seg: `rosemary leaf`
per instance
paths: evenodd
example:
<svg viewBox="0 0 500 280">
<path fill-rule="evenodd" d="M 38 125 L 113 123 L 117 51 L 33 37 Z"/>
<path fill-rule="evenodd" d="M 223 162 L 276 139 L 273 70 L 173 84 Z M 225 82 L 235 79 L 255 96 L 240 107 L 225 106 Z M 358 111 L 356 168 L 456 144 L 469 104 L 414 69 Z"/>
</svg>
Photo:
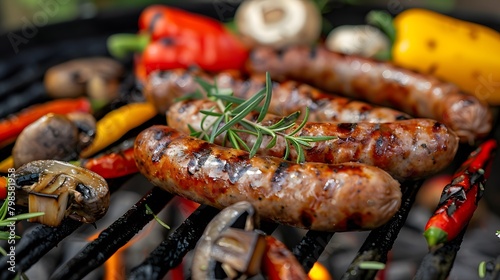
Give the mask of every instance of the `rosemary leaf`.
<svg viewBox="0 0 500 280">
<path fill-rule="evenodd" d="M 212 85 L 201 78 L 197 77 L 195 77 L 195 80 L 201 87 L 205 92 L 209 98 L 211 96 L 210 94 L 212 93 L 216 86 Z"/>
<path fill-rule="evenodd" d="M 262 94 L 261 98 L 253 98 L 253 103 L 249 105 L 249 106 L 242 110 L 237 114 L 233 116 L 231 120 L 225 123 L 221 128 L 217 130 L 216 136 L 220 135 L 223 132 L 227 130 L 231 127 L 240 122 L 251 112 L 253 111 L 252 104 L 259 104 L 264 97 Z M 246 103 L 243 103 L 239 106 L 241 106 Z"/>
<path fill-rule="evenodd" d="M 228 130 L 228 133 L 232 133 L 230 134 L 233 135 L 234 139 L 238 142 L 238 145 L 243 147 L 243 150 L 250 151 L 250 149 L 246 142 L 242 140 L 240 136 L 232 130 Z"/>
<path fill-rule="evenodd" d="M 46 213 L 42 212 L 33 212 L 31 213 L 25 213 L 13 216 L 6 219 L 4 220 L 7 221 L 18 221 L 32 218 L 44 215 Z"/>
<path fill-rule="evenodd" d="M 300 132 L 306 124 L 309 116 L 309 110 L 307 107 L 303 119 L 299 125 L 297 122 L 301 114 L 300 110 L 285 117 L 270 125 L 261 124 L 268 112 L 272 98 L 272 82 L 269 73 L 266 73 L 266 87 L 262 89 L 248 99 L 244 100 L 233 96 L 233 93 L 228 89 L 219 89 L 214 80 L 214 85 L 211 85 L 207 82 L 201 79 L 196 79 L 202 89 L 205 90 L 206 96 L 216 103 L 216 107 L 206 110 L 199 110 L 204 116 L 201 121 L 201 131 L 197 132 L 191 125 L 189 128 L 191 135 L 199 137 L 213 143 L 218 136 L 225 133 L 221 141 L 223 145 L 230 143 L 234 148 L 243 149 L 249 152 L 249 156 L 252 157 L 258 152 L 263 142 L 266 135 L 271 137 L 265 148 L 269 149 L 273 147 L 277 144 L 277 138 L 282 137 L 285 145 L 284 158 L 289 159 L 292 148 L 296 150 L 297 158 L 297 162 L 303 162 L 305 158 L 305 153 L 304 148 L 311 148 L 311 142 L 325 141 L 337 138 L 333 136 L 301 136 L 296 134 Z M 240 135 L 244 133 L 255 136 L 255 141 L 250 148 Z M 255 122 L 246 117 L 253 112 L 259 113 Z M 207 117 L 209 117 L 216 118 L 208 125 Z M 291 133 L 287 132 L 293 129 Z"/>
<path fill-rule="evenodd" d="M 295 149 L 297 153 L 296 163 L 301 163 L 305 161 L 305 158 L 304 151 L 300 146 L 296 139 L 293 141 L 291 141 L 291 142 Z"/>
<path fill-rule="evenodd" d="M 306 106 L 305 115 L 301 123 L 294 131 L 289 134 L 290 135 L 294 135 L 299 131 L 306 125 L 308 117 L 309 117 L 309 108 L 307 107 Z"/>
<path fill-rule="evenodd" d="M 290 145 L 292 144 L 290 144 L 288 139 L 286 138 L 284 138 L 285 144 L 285 154 L 283 158 L 286 160 L 288 160 L 290 156 Z"/>
<path fill-rule="evenodd" d="M 295 125 L 297 120 L 300 115 L 300 111 L 297 111 L 281 119 L 281 120 L 274 124 L 268 127 L 271 129 L 277 129 L 284 130 L 280 128 L 287 127 L 286 129 L 287 129 Z"/>
<path fill-rule="evenodd" d="M 261 108 L 259 112 L 259 116 L 258 117 L 257 122 L 261 122 L 263 120 L 267 113 L 272 99 L 272 83 L 269 72 L 266 72 L 266 86 L 265 91 L 266 97 L 264 105 Z"/>
<path fill-rule="evenodd" d="M 227 130 L 228 129 L 221 130 L 223 129 L 218 129 L 218 128 L 224 119 L 224 115 L 215 120 L 214 124 L 212 125 L 212 129 L 209 140 L 210 143 L 214 143 L 216 137 L 222 133 L 223 132 Z"/>
<path fill-rule="evenodd" d="M 212 110 L 200 110 L 200 113 L 202 113 L 208 116 L 212 116 L 219 117 L 223 115 L 223 114 L 219 112 L 213 111 L 213 107 Z"/>
<path fill-rule="evenodd" d="M 264 88 L 244 102 L 240 104 L 235 108 L 233 110 L 233 115 L 237 115 L 241 113 L 242 112 L 247 112 L 247 115 L 248 114 L 256 109 L 255 108 L 260 104 L 260 102 L 266 98 L 265 92 Z"/>
<path fill-rule="evenodd" d="M 212 94 L 212 98 L 213 97 L 217 98 L 223 101 L 229 102 L 234 104 L 238 104 L 238 105 L 243 103 L 244 101 L 245 103 L 245 99 L 238 98 L 231 95 L 223 94 Z"/>
<path fill-rule="evenodd" d="M 275 135 L 277 134 L 273 135 L 271 140 L 266 147 L 266 149 L 269 149 L 275 146 L 277 141 L 277 135 Z M 285 159 L 288 157 L 284 157 Z"/>
<path fill-rule="evenodd" d="M 290 140 L 294 142 L 292 143 L 296 143 L 306 147 L 309 148 L 311 147 L 311 144 L 309 142 L 305 141 L 304 141 L 300 138 L 293 138 L 293 141 L 291 138 Z"/>
<path fill-rule="evenodd" d="M 227 133 L 227 137 L 229 140 L 232 146 L 237 149 L 241 149 L 240 146 L 240 142 L 238 140 L 239 136 L 235 134 L 232 130 L 228 130 Z"/>
<path fill-rule="evenodd" d="M 253 146 L 251 150 L 250 151 L 250 157 L 253 157 L 257 152 L 261 145 L 263 141 L 263 135 L 261 130 L 257 130 L 257 134 L 258 133 L 256 141 Z"/>
<path fill-rule="evenodd" d="M 319 142 L 333 140 L 339 138 L 336 136 L 300 136 L 300 139 L 307 142 Z"/>
</svg>

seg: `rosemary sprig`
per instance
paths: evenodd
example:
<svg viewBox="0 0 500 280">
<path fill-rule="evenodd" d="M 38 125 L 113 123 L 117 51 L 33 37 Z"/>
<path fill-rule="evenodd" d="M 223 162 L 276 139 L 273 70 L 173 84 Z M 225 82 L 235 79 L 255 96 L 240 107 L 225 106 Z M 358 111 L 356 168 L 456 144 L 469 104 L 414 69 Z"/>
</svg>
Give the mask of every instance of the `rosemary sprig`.
<svg viewBox="0 0 500 280">
<path fill-rule="evenodd" d="M 266 73 L 266 87 L 255 94 L 246 100 L 235 97 L 231 90 L 218 88 L 216 84 L 212 85 L 202 79 L 197 79 L 197 81 L 205 93 L 206 97 L 214 101 L 218 105 L 208 110 L 199 110 L 204 116 L 200 124 L 201 132 L 190 126 L 189 127 L 192 136 L 203 139 L 209 142 L 213 143 L 218 136 L 225 133 L 223 143 L 229 141 L 234 148 L 243 149 L 249 152 L 251 158 L 255 155 L 262 143 L 265 135 L 272 137 L 266 148 L 271 148 L 276 145 L 278 137 L 282 137 L 285 142 L 285 152 L 284 159 L 289 159 L 292 146 L 297 154 L 296 162 L 300 163 L 305 161 L 305 157 L 304 148 L 311 148 L 311 142 L 315 142 L 331 140 L 337 138 L 334 136 L 300 136 L 296 134 L 306 125 L 310 110 L 306 109 L 304 117 L 300 124 L 291 133 L 284 133 L 288 130 L 294 127 L 301 113 L 300 111 L 291 114 L 283 118 L 274 124 L 268 126 L 261 124 L 268 112 L 272 96 L 272 83 L 269 73 Z M 256 140 L 253 146 L 249 147 L 241 138 L 238 133 L 247 133 L 255 136 Z M 246 118 L 251 112 L 258 112 L 258 116 L 255 122 L 251 121 Z M 200 98 L 200 91 L 186 98 Z M 214 117 L 216 119 L 207 125 L 207 117 Z M 238 124 L 238 128 L 234 127 Z"/>
<path fill-rule="evenodd" d="M 24 214 L 13 215 L 14 213 L 13 207 L 9 206 L 9 201 L 10 196 L 8 195 L 0 208 L 0 227 L 4 227 L 10 225 L 11 223 L 36 217 L 44 215 L 44 212 L 22 213 Z M 9 231 L 0 231 L 0 240 L 7 240 L 12 237 Z M 17 235 L 13 235 L 15 239 L 20 239 L 21 237 Z M 7 214 L 12 215 L 9 217 L 7 217 Z"/>
<path fill-rule="evenodd" d="M 145 206 L 146 210 L 146 214 L 154 215 L 153 216 L 153 218 L 162 226 L 167 229 L 170 229 L 170 226 L 164 222 L 156 215 L 154 213 L 148 205 L 146 204 Z"/>
</svg>

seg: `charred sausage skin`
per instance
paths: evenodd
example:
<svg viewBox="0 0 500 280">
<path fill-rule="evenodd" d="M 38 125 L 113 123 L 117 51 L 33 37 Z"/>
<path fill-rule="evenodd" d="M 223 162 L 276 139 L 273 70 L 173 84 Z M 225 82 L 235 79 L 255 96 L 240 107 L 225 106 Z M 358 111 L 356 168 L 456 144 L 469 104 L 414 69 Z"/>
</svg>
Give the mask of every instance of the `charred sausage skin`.
<svg viewBox="0 0 500 280">
<path fill-rule="evenodd" d="M 252 73 L 262 73 L 269 71 L 273 79 L 281 80 L 288 79 L 294 79 L 305 82 L 329 92 L 339 93 L 346 96 L 367 101 L 374 104 L 395 108 L 416 117 L 436 119 L 454 130 L 463 142 L 473 143 L 476 139 L 486 136 L 492 128 L 492 116 L 486 103 L 479 100 L 474 96 L 465 94 L 454 84 L 443 82 L 429 75 L 421 74 L 395 66 L 386 62 L 379 62 L 364 58 L 344 55 L 329 51 L 322 46 L 314 47 L 301 47 L 297 46 L 280 51 L 265 47 L 256 48 L 251 54 L 247 64 L 248 71 Z"/>
<path fill-rule="evenodd" d="M 338 164 L 353 161 L 376 166 L 386 171 L 395 178 L 401 181 L 409 179 L 421 179 L 436 173 L 448 166 L 453 161 L 459 145 L 459 140 L 455 133 L 439 122 L 429 119 L 412 119 L 386 123 L 329 123 L 309 122 L 295 135 L 302 136 L 334 136 L 338 138 L 331 140 L 311 143 L 312 147 L 304 150 L 306 161 Z M 216 106 L 215 102 L 208 100 L 185 100 L 174 104 L 167 113 L 167 122 L 171 127 L 189 134 L 188 124 L 200 132 L 200 124 L 205 116 L 200 111 L 209 109 Z M 285 156 L 285 141 L 280 136 L 275 146 L 269 149 L 267 147 L 271 137 L 267 137 L 260 146 L 258 154 L 280 157 Z M 251 147 L 256 141 L 256 136 L 245 133 L 239 133 L 240 137 Z M 282 118 L 268 113 L 262 123 L 267 126 L 275 123 Z M 212 116 L 204 120 L 204 125 L 208 125 L 216 120 Z M 222 144 L 224 135 L 220 135 L 216 140 L 218 144 Z M 296 160 L 296 154 L 292 148 L 291 160 Z M 250 119 L 257 119 L 257 113 L 249 115 Z M 283 133 L 289 133 L 297 127 L 292 127 Z M 238 126 L 234 128 L 244 129 Z"/>
<path fill-rule="evenodd" d="M 320 122 L 330 121 L 335 122 L 388 122 L 411 118 L 408 114 L 390 108 L 374 106 L 370 104 L 331 94 L 327 94 L 306 84 L 289 80 L 279 83 L 273 82 L 273 97 L 270 104 L 269 111 L 277 115 L 288 115 L 297 111 L 305 111 L 305 108 L 309 108 L 310 112 L 309 120 Z M 172 104 L 176 98 L 202 89 L 194 78 L 200 78 L 210 83 L 216 82 L 219 87 L 232 89 L 234 95 L 243 99 L 247 99 L 265 87 L 265 75 L 254 75 L 245 79 L 238 73 L 234 71 L 227 71 L 212 75 L 196 70 L 177 69 L 169 71 L 155 71 L 150 74 L 144 90 L 144 94 L 148 101 L 155 105 L 160 113 L 164 113 Z"/>
<path fill-rule="evenodd" d="M 299 164 L 268 156 L 255 156 L 250 158 L 247 152 L 240 150 L 218 146 L 196 138 L 190 137 L 167 126 L 153 126 L 140 133 L 135 141 L 135 156 L 137 165 L 141 173 L 155 185 L 168 191 L 203 204 L 207 204 L 221 209 L 240 201 L 250 201 L 262 218 L 297 227 L 326 231 L 368 230 L 383 225 L 396 213 L 401 203 L 401 195 L 400 184 L 384 171 L 376 167 L 355 163 L 337 164 L 309 163 Z"/>
</svg>

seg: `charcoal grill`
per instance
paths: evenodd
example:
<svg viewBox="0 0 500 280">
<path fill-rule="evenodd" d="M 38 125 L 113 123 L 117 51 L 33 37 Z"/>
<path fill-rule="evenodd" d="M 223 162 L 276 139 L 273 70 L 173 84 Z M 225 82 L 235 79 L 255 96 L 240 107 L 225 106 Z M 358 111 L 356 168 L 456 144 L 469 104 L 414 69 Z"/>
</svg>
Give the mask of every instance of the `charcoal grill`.
<svg viewBox="0 0 500 280">
<path fill-rule="evenodd" d="M 0 117 L 4 117 L 28 105 L 48 100 L 43 88 L 42 80 L 45 70 L 56 64 L 73 58 L 100 55 L 108 55 L 105 42 L 109 35 L 120 32 L 134 32 L 140 10 L 128 10 L 120 13 L 102 13 L 90 19 L 80 19 L 72 22 L 47 26 L 39 29 L 38 33 L 26 44 L 20 46 L 20 52 L 15 55 L 9 41 L 2 37 L 0 44 Z M 80 279 L 101 265 L 152 220 L 153 216 L 146 212 L 147 204 L 155 214 L 159 212 L 175 197 L 158 188 L 145 183 L 150 190 L 129 210 L 67 262 L 62 264 L 52 275 L 52 279 Z M 202 205 L 195 211 L 145 258 L 142 263 L 131 269 L 128 279 L 161 279 L 172 269 L 181 263 L 186 254 L 193 249 L 207 224 L 220 211 L 211 207 Z M 364 261 L 386 262 L 387 256 L 407 218 L 422 182 L 403 183 L 403 201 L 401 209 L 386 225 L 370 232 L 352 262 L 343 275 L 341 279 L 374 279 L 378 270 L 360 269 L 359 264 Z M 83 224 L 66 218 L 60 226 L 54 227 L 39 225 L 16 244 L 16 270 L 21 271 L 27 270 L 64 239 L 73 234 Z M 455 241 L 425 255 L 414 279 L 445 279 L 452 267 L 464 235 L 465 230 Z M 306 233 L 299 242 L 290 246 L 294 254 L 307 272 L 317 261 L 334 234 L 310 230 Z M 222 16 L 216 5 L 227 5 L 223 15 L 228 19 L 234 11 L 236 1 L 216 1 L 212 3 L 200 3 L 188 6 L 177 6 L 216 18 Z M 363 22 L 363 15 L 372 8 L 347 7 L 340 7 L 329 15 L 333 24 L 344 23 L 354 24 Z M 454 162 L 448 169 L 453 171 L 462 163 L 471 150 L 470 146 L 461 146 Z M 3 256 L 0 260 L 0 279 L 9 279 L 13 275 L 6 272 L 8 267 L 7 258 Z M 130 98 L 130 92 L 138 91 L 132 79 L 126 79 L 122 91 Z M 111 188 L 114 192 L 132 178 L 127 177 L 109 181 Z M 265 233 L 272 234 L 279 225 L 265 222 L 260 227 Z M 490 188 L 499 182 L 498 174 L 488 182 L 486 198 Z M 491 137 L 500 139 L 500 129 L 496 121 Z M 500 278 L 498 268 L 487 275 L 491 280 Z M 11 147 L 3 147 L 0 152 L 2 159 L 9 154 Z M 110 108 L 131 101 L 122 96 L 122 99 L 112 104 Z M 500 30 L 500 26 L 490 22 L 485 23 Z"/>
</svg>

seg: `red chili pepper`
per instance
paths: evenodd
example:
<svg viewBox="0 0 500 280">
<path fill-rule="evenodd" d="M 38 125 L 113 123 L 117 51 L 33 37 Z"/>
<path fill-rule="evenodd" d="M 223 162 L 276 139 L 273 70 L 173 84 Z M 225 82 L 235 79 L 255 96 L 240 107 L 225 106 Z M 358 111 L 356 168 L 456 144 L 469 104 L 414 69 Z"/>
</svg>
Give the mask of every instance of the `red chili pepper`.
<svg viewBox="0 0 500 280">
<path fill-rule="evenodd" d="M 490 174 L 493 155 L 497 147 L 496 140 L 490 139 L 478 147 L 461 166 L 454 175 L 452 181 L 443 190 L 440 201 L 436 210 L 426 225 L 424 235 L 430 247 L 453 240 L 468 224 L 474 213 L 483 194 L 485 184 Z"/>
<path fill-rule="evenodd" d="M 91 112 L 91 103 L 85 98 L 79 98 L 77 99 L 59 99 L 40 104 L 34 105 L 24 109 L 16 114 L 10 116 L 4 119 L 0 120 L 0 147 L 12 141 L 21 133 L 24 128 L 48 113 L 63 114 L 74 112 Z"/>
<path fill-rule="evenodd" d="M 123 56 L 130 50 L 143 53 L 142 62 L 138 67 L 146 68 L 146 74 L 158 69 L 165 70 L 177 68 L 187 68 L 193 66 L 197 66 L 207 71 L 238 70 L 242 69 L 248 57 L 248 49 L 235 35 L 225 28 L 223 24 L 213 19 L 196 14 L 160 5 L 155 5 L 146 9 L 141 15 L 139 22 L 139 35 L 115 34 L 108 39 L 109 52 L 118 57 Z"/>
<path fill-rule="evenodd" d="M 283 243 L 271 236 L 266 236 L 266 250 L 262 260 L 262 270 L 267 279 L 273 280 L 310 279 L 301 266 L 295 257 L 287 248 Z"/>
<path fill-rule="evenodd" d="M 134 158 L 134 150 L 133 146 L 121 151 L 107 153 L 94 158 L 89 159 L 85 160 L 81 163 L 81 166 L 94 172 L 100 175 L 106 179 L 115 178 L 137 173 L 138 171 Z"/>
</svg>

